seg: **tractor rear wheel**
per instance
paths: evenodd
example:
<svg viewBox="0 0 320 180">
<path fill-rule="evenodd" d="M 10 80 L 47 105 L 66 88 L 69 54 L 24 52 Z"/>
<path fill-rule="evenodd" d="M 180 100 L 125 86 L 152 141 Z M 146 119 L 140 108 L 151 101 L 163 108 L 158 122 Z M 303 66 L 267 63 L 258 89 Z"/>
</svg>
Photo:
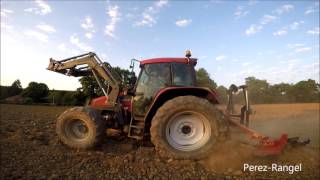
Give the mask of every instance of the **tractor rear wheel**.
<svg viewBox="0 0 320 180">
<path fill-rule="evenodd" d="M 100 111 L 87 107 L 78 107 L 72 108 L 67 110 L 58 117 L 56 124 L 56 131 L 61 141 L 68 146 L 73 148 L 84 149 L 92 147 L 98 143 L 104 133 L 105 127 L 105 123 L 101 118 Z"/>
<path fill-rule="evenodd" d="M 207 157 L 211 151 L 213 146 L 217 145 L 220 138 L 222 136 L 228 131 L 227 123 L 224 121 L 222 113 L 216 109 L 214 105 L 205 99 L 193 96 L 180 96 L 168 101 L 162 106 L 158 110 L 152 120 L 151 131 L 151 140 L 153 143 L 160 156 L 175 159 L 193 159 L 198 160 Z"/>
</svg>

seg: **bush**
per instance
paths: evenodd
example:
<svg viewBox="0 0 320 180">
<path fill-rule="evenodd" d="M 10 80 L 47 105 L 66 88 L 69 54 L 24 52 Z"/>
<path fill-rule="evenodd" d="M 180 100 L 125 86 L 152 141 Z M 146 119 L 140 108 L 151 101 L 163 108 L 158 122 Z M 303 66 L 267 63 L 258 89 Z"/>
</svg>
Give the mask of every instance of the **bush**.
<svg viewBox="0 0 320 180">
<path fill-rule="evenodd" d="M 28 97 L 24 99 L 23 104 L 25 104 L 30 105 L 34 103 L 32 98 Z"/>
<path fill-rule="evenodd" d="M 27 88 L 23 90 L 22 95 L 23 97 L 27 97 L 32 98 L 33 102 L 37 102 L 38 103 L 42 101 L 43 101 L 44 98 L 48 96 L 49 92 L 49 90 L 46 84 L 42 83 L 32 82 L 30 82 Z"/>
</svg>

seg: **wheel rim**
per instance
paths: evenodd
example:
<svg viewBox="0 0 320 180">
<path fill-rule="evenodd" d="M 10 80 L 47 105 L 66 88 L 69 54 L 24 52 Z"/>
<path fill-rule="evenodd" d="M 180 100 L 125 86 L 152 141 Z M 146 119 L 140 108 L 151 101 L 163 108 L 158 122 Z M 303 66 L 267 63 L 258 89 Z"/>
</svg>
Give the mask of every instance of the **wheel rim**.
<svg viewBox="0 0 320 180">
<path fill-rule="evenodd" d="M 76 119 L 69 121 L 65 126 L 65 134 L 66 134 L 68 138 L 75 140 L 81 140 L 85 139 L 88 135 L 89 130 L 87 126 L 84 121 L 77 119 Z"/>
<path fill-rule="evenodd" d="M 202 147 L 207 143 L 211 136 L 211 128 L 209 120 L 201 114 L 193 111 L 186 111 L 177 114 L 170 119 L 166 126 L 166 137 L 169 144 L 174 148 L 178 150 L 185 151 L 192 151 L 198 149 Z"/>
</svg>

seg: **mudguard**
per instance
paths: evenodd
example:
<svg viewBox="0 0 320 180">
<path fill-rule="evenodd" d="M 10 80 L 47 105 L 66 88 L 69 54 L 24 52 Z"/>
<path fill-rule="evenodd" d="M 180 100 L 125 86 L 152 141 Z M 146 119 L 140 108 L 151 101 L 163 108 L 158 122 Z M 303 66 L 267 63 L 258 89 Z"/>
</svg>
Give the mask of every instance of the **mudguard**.
<svg viewBox="0 0 320 180">
<path fill-rule="evenodd" d="M 207 99 L 214 104 L 219 104 L 219 102 L 217 94 L 214 90 L 208 88 L 202 87 L 191 87 L 186 86 L 188 87 L 168 87 L 160 90 L 153 99 L 153 101 L 146 114 L 144 118 L 145 122 L 150 122 L 152 118 L 155 114 L 158 108 L 161 106 L 168 100 L 178 96 L 193 95 L 199 97 L 201 97 Z"/>
</svg>

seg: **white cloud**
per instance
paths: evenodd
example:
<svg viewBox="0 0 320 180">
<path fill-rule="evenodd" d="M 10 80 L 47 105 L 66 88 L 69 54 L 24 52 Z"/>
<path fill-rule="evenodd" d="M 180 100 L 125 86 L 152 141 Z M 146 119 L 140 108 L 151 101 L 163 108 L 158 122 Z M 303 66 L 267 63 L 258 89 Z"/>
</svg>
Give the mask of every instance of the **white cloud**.
<svg viewBox="0 0 320 180">
<path fill-rule="evenodd" d="M 50 33 L 56 32 L 55 28 L 54 27 L 47 24 L 40 24 L 36 26 L 37 28 L 45 32 Z"/>
<path fill-rule="evenodd" d="M 190 19 L 183 19 L 176 21 L 175 24 L 180 27 L 185 27 L 189 25 L 190 23 L 191 25 L 192 20 Z"/>
<path fill-rule="evenodd" d="M 282 36 L 287 34 L 287 31 L 285 30 L 279 30 L 275 32 L 272 34 L 275 36 Z"/>
<path fill-rule="evenodd" d="M 223 55 L 220 55 L 215 58 L 217 60 L 215 61 L 220 61 L 226 59 L 228 57 L 226 56 L 222 54 Z"/>
<path fill-rule="evenodd" d="M 309 9 L 305 11 L 306 16 L 308 14 L 314 13 L 316 11 L 313 9 Z"/>
<path fill-rule="evenodd" d="M 24 34 L 28 36 L 33 37 L 39 40 L 40 41 L 44 42 L 48 42 L 48 36 L 45 34 L 37 31 L 31 30 L 27 30 L 23 32 L 25 33 Z"/>
<path fill-rule="evenodd" d="M 1 9 L 1 17 L 6 17 L 9 15 L 7 14 L 11 14 L 14 12 L 12 10 L 8 9 Z"/>
<path fill-rule="evenodd" d="M 156 6 L 161 8 L 162 7 L 167 5 L 168 4 L 168 0 L 161 0 L 157 2 L 156 1 Z"/>
<path fill-rule="evenodd" d="M 91 32 L 87 32 L 86 34 L 85 32 L 85 35 L 88 39 L 92 39 L 93 35 Z"/>
<path fill-rule="evenodd" d="M 33 7 L 25 9 L 23 10 L 26 12 L 34 12 L 35 14 L 44 15 L 48 14 L 52 12 L 52 10 L 49 4 L 46 2 L 42 0 L 35 0 L 35 3 L 37 7 Z"/>
<path fill-rule="evenodd" d="M 291 49 L 294 48 L 303 46 L 305 45 L 300 43 L 297 43 L 293 44 L 287 44 L 287 47 Z"/>
<path fill-rule="evenodd" d="M 303 47 L 299 48 L 296 48 L 295 51 L 297 53 L 299 53 L 311 50 L 313 48 L 309 47 Z"/>
<path fill-rule="evenodd" d="M 70 43 L 78 47 L 80 50 L 85 51 L 93 51 L 93 48 L 86 44 L 82 42 L 80 42 L 80 40 L 74 33 L 71 37 L 70 35 Z"/>
<path fill-rule="evenodd" d="M 300 21 L 298 22 L 294 22 L 288 26 L 292 29 L 293 30 L 294 30 L 298 29 L 300 25 L 304 23 L 304 21 Z"/>
<path fill-rule="evenodd" d="M 305 46 L 304 44 L 299 43 L 295 43 L 293 44 L 287 44 L 287 46 L 289 49 L 293 49 L 294 51 L 294 53 L 290 53 L 293 55 L 295 53 L 299 53 L 307 51 L 309 51 L 313 48 Z"/>
<path fill-rule="evenodd" d="M 92 29 L 94 26 L 92 22 L 92 20 L 90 16 L 87 16 L 83 21 L 81 24 L 81 27 L 86 30 Z"/>
<path fill-rule="evenodd" d="M 109 22 L 105 27 L 105 32 L 108 36 L 113 37 L 115 37 L 114 32 L 116 28 L 116 24 L 120 19 L 119 7 L 117 6 L 109 6 L 107 12 L 107 14 L 110 18 Z"/>
<path fill-rule="evenodd" d="M 320 28 L 318 27 L 313 28 L 312 30 L 308 30 L 307 33 L 310 34 L 319 34 Z"/>
<path fill-rule="evenodd" d="M 260 23 L 260 24 L 264 25 L 268 24 L 277 19 L 277 17 L 275 16 L 269 15 L 265 15 L 261 18 Z"/>
<path fill-rule="evenodd" d="M 259 22 L 260 23 L 252 24 L 251 24 L 249 28 L 246 29 L 245 33 L 246 35 L 250 35 L 255 34 L 263 29 L 264 26 L 274 21 L 279 18 L 280 15 L 286 12 L 289 12 L 293 10 L 294 8 L 294 6 L 289 4 L 287 4 L 280 7 L 273 11 L 272 10 L 272 14 L 277 14 L 275 15 L 271 15 L 267 14 L 262 17 Z M 278 33 L 274 33 L 274 35 L 282 35 L 286 33 L 286 28 L 282 28 L 282 31 Z M 295 25 L 291 26 L 294 28 L 298 28 L 296 27 L 301 24 L 297 24 L 299 25 Z"/>
<path fill-rule="evenodd" d="M 292 11 L 294 8 L 294 6 L 290 4 L 285 4 L 287 5 L 284 5 L 276 9 L 274 12 L 275 13 L 279 15 L 283 14 L 284 13 Z"/>
<path fill-rule="evenodd" d="M 278 17 L 266 14 L 266 15 L 263 16 L 260 20 L 259 24 L 254 24 L 250 25 L 250 27 L 246 29 L 245 34 L 249 36 L 250 35 L 256 34 L 258 32 L 262 30 L 264 26 L 272 22 L 278 18 Z"/>
<path fill-rule="evenodd" d="M 36 3 L 40 9 L 40 12 L 43 14 L 47 14 L 52 12 L 51 8 L 47 3 L 42 0 L 36 0 Z"/>
<path fill-rule="evenodd" d="M 142 14 L 143 18 L 141 21 L 135 23 L 136 26 L 147 26 L 152 27 L 154 23 L 155 25 L 157 21 L 156 21 L 152 15 L 145 13 L 144 13 Z"/>
<path fill-rule="evenodd" d="M 246 9 L 250 6 L 253 6 L 258 3 L 256 0 L 251 0 L 245 5 L 237 6 L 235 13 L 234 11 L 235 19 L 237 19 L 247 16 L 249 13 L 250 12 Z"/>
<path fill-rule="evenodd" d="M 315 2 L 314 6 L 311 6 L 306 9 L 305 14 L 306 15 L 313 14 L 311 13 L 319 12 L 319 2 Z"/>
<path fill-rule="evenodd" d="M 274 36 L 282 36 L 288 34 L 288 31 L 291 30 L 297 30 L 300 26 L 300 25 L 304 23 L 304 21 L 296 21 L 292 23 L 286 26 L 285 26 L 276 32 L 273 33 Z"/>
<path fill-rule="evenodd" d="M 262 25 L 258 25 L 252 24 L 247 30 L 246 28 L 245 34 L 249 36 L 250 35 L 252 35 L 262 30 L 263 26 Z"/>
<path fill-rule="evenodd" d="M 159 13 L 161 9 L 168 5 L 168 0 L 159 0 L 161 1 L 154 2 L 153 5 L 152 5 L 148 7 L 143 11 L 141 20 L 138 21 L 134 23 L 134 26 L 147 26 L 152 27 L 155 23 L 156 25 L 157 21 L 155 15 Z"/>
<path fill-rule="evenodd" d="M 242 17 L 244 17 L 250 12 L 244 9 L 246 8 L 243 6 L 238 6 L 235 12 L 234 13 L 236 19 L 238 19 Z"/>
<path fill-rule="evenodd" d="M 286 26 L 285 26 L 279 30 L 273 33 L 274 36 L 280 36 L 285 35 L 287 34 L 289 30 L 297 30 L 301 25 L 302 23 L 303 25 L 304 21 L 296 21 L 292 23 Z"/>
<path fill-rule="evenodd" d="M 93 35 L 95 32 L 94 25 L 91 17 L 89 16 L 88 16 L 82 21 L 81 26 L 81 27 L 86 31 L 85 36 L 86 37 L 89 39 L 92 39 Z"/>
</svg>

